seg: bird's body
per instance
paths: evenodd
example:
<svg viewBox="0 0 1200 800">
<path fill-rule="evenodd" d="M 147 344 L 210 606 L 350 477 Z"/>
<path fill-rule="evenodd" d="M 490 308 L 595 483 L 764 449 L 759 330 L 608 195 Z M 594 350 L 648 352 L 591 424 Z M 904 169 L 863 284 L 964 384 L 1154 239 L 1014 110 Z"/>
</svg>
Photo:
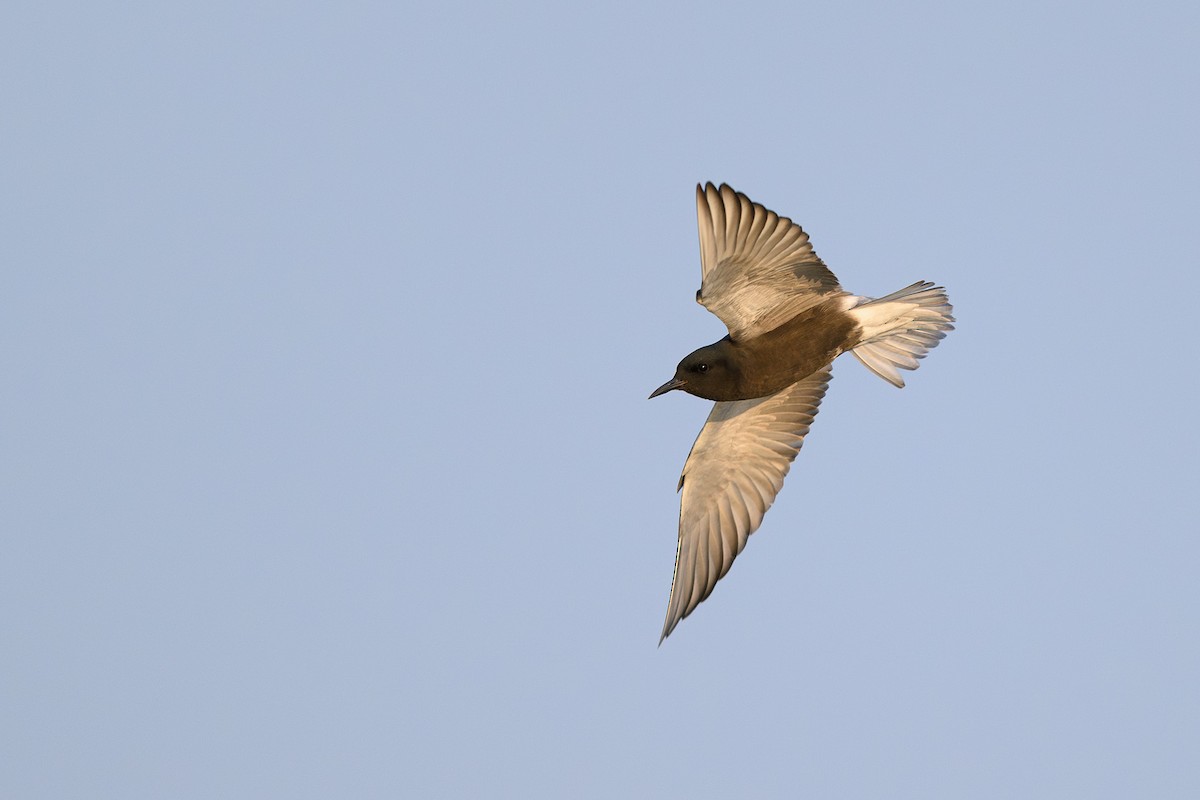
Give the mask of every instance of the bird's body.
<svg viewBox="0 0 1200 800">
<path fill-rule="evenodd" d="M 905 385 L 896 369 L 911 369 L 953 326 L 952 309 L 943 289 L 922 281 L 878 300 L 847 293 L 813 251 L 804 230 L 725 185 L 696 188 L 704 282 L 696 299 L 725 322 L 730 335 L 687 356 L 680 362 L 674 377 L 650 396 L 676 389 L 717 401 L 688 458 L 679 484 L 682 494 L 676 567 L 662 639 L 710 593 L 758 526 L 776 496 L 812 422 L 828 384 L 833 359 L 850 351 L 867 367 L 896 386 Z"/>
<path fill-rule="evenodd" d="M 782 325 L 759 336 L 739 342 L 728 336 L 709 347 L 729 361 L 733 381 L 710 386 L 696 385 L 691 393 L 709 400 L 728 401 L 759 398 L 777 392 L 817 371 L 856 343 L 855 324 L 846 312 L 841 298 L 835 298 L 803 311 Z"/>
</svg>

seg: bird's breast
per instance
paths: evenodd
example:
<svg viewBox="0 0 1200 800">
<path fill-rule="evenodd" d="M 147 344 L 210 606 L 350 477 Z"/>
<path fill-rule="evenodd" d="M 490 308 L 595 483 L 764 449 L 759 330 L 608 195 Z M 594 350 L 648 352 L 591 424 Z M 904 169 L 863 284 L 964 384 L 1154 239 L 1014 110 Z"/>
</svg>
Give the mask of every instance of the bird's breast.
<svg viewBox="0 0 1200 800">
<path fill-rule="evenodd" d="M 839 355 L 857 344 L 854 339 L 859 327 L 838 300 L 831 300 L 802 312 L 776 329 L 744 342 L 733 342 L 738 377 L 737 393 L 741 396 L 731 399 L 750 399 L 773 394 L 810 375 L 826 365 Z"/>
</svg>

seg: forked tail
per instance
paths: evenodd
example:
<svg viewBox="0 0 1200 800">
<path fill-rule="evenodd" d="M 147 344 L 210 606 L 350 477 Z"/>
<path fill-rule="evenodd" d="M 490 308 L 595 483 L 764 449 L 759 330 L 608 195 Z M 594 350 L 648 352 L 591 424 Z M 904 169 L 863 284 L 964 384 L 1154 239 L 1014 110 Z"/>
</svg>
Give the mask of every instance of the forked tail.
<svg viewBox="0 0 1200 800">
<path fill-rule="evenodd" d="M 851 351 L 865 367 L 897 387 L 905 385 L 898 369 L 915 370 L 919 362 L 953 327 L 952 308 L 944 289 L 929 282 L 921 281 L 879 299 L 861 298 L 859 304 L 848 311 L 862 327 L 862 341 Z"/>
</svg>

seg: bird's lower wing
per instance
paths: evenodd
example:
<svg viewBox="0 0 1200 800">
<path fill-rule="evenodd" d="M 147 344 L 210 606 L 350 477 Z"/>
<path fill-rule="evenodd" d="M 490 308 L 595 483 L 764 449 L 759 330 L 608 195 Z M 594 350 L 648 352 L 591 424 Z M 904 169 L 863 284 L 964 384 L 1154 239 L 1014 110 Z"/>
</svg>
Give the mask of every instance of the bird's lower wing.
<svg viewBox="0 0 1200 800">
<path fill-rule="evenodd" d="M 711 593 L 715 585 L 728 571 L 776 497 L 814 419 L 830 381 L 831 364 L 776 394 L 759 399 L 716 403 L 687 458 L 679 485 L 682 493 L 677 558 L 667 614 L 660 642 Z"/>
</svg>

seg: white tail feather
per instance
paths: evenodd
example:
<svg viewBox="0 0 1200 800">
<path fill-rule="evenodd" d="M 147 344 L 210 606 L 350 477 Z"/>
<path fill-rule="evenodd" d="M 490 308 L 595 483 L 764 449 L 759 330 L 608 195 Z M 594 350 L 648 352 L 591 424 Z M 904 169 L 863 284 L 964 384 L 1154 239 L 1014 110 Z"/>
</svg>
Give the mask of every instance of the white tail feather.
<svg viewBox="0 0 1200 800">
<path fill-rule="evenodd" d="M 923 280 L 879 299 L 862 298 L 850 311 L 862 328 L 863 341 L 851 351 L 865 367 L 897 387 L 905 386 L 898 369 L 915 370 L 919 362 L 953 327 L 952 307 L 943 288 Z"/>
</svg>

